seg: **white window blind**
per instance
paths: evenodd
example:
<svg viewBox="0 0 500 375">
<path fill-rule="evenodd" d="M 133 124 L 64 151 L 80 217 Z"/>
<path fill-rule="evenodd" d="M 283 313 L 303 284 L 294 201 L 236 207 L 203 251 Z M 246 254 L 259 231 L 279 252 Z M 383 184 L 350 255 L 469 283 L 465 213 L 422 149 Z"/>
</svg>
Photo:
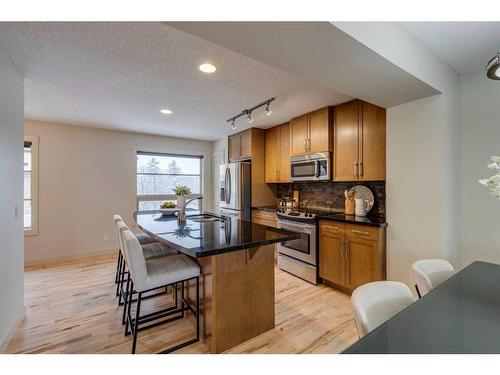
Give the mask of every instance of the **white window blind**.
<svg viewBox="0 0 500 375">
<path fill-rule="evenodd" d="M 185 185 L 190 188 L 192 196 L 202 194 L 202 156 L 196 156 L 143 152 L 139 151 L 137 154 L 137 209 L 141 211 L 146 210 L 156 210 L 160 208 L 161 203 L 167 201 L 176 202 L 176 197 L 173 190 L 176 186 Z M 188 206 L 197 209 L 201 209 L 200 200 L 196 200 Z"/>
</svg>

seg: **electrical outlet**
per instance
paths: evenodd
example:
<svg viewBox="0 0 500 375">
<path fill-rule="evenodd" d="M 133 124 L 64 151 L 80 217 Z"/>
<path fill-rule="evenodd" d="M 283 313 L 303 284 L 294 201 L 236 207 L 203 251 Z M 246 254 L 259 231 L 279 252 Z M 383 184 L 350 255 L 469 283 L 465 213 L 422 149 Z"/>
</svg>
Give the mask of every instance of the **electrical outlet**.
<svg viewBox="0 0 500 375">
<path fill-rule="evenodd" d="M 109 241 L 110 239 L 110 237 L 109 233 L 105 233 L 104 236 L 104 241 Z"/>
</svg>

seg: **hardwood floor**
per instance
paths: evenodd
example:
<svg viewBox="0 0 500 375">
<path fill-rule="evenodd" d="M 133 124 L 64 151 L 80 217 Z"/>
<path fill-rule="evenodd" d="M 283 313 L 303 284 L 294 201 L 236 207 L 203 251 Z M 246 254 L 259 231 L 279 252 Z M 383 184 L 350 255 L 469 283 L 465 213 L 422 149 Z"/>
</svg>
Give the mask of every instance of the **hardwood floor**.
<svg viewBox="0 0 500 375">
<path fill-rule="evenodd" d="M 26 316 L 7 348 L 7 353 L 130 353 L 131 337 L 124 337 L 121 322 L 122 308 L 117 306 L 114 279 L 116 260 L 114 256 L 107 255 L 42 266 L 30 266 L 25 269 L 25 296 Z M 227 353 L 339 353 L 357 340 L 349 296 L 333 289 L 323 286 L 315 286 L 276 269 L 276 328 L 231 349 Z M 154 353 L 194 335 L 194 328 L 188 320 L 181 319 L 171 323 L 141 332 L 138 337 L 137 353 Z M 178 351 L 177 353 L 208 353 L 207 347 L 201 342 Z M 156 298 L 145 301 L 145 309 L 150 309 L 166 298 Z"/>
</svg>

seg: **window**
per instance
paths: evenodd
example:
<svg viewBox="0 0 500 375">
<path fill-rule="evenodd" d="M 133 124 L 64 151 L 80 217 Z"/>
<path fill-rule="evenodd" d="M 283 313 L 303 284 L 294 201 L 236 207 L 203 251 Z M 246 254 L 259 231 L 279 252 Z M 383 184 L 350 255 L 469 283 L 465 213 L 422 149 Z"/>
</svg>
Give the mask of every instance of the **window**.
<svg viewBox="0 0 500 375">
<path fill-rule="evenodd" d="M 38 234 L 38 137 L 25 137 L 24 140 L 24 231 L 25 235 L 34 235 Z"/>
<path fill-rule="evenodd" d="M 193 156 L 143 152 L 139 151 L 137 154 L 137 209 L 141 211 L 144 210 L 155 210 L 159 209 L 162 202 L 167 201 L 176 202 L 176 197 L 173 189 L 179 185 L 185 185 L 189 187 L 193 196 L 202 194 L 202 156 Z M 197 209 L 201 209 L 201 200 L 194 200 L 188 207 Z"/>
</svg>

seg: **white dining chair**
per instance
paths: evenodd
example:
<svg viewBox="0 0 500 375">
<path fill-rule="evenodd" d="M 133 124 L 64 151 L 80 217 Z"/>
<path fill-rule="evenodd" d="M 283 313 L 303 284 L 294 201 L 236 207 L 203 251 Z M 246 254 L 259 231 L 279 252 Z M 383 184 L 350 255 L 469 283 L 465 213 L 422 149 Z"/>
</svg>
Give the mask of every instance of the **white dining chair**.
<svg viewBox="0 0 500 375">
<path fill-rule="evenodd" d="M 400 282 L 392 281 L 379 281 L 362 285 L 354 290 L 352 294 L 351 299 L 356 327 L 360 338 L 379 326 L 396 314 L 414 302 L 414 298 L 408 286 Z"/>
<path fill-rule="evenodd" d="M 452 265 L 448 261 L 441 259 L 425 259 L 414 262 L 411 268 L 411 276 L 415 286 L 419 298 L 423 297 L 426 294 L 453 275 L 455 271 Z"/>
<path fill-rule="evenodd" d="M 126 300 L 125 308 L 126 312 L 126 319 L 125 336 L 133 334 L 132 349 L 132 354 L 136 352 L 137 335 L 139 331 L 165 324 L 177 319 L 184 318 L 186 310 L 190 310 L 195 315 L 196 323 L 196 337 L 176 345 L 161 353 L 169 353 L 199 341 L 200 335 L 200 311 L 199 307 L 200 293 L 200 267 L 185 254 L 178 254 L 146 260 L 137 239 L 129 229 L 122 232 L 124 246 L 125 260 L 128 266 L 130 276 L 128 280 L 125 294 Z M 141 304 L 144 294 L 159 289 L 165 289 L 170 286 L 177 292 L 178 284 L 181 284 L 180 306 L 178 306 L 177 293 L 175 293 L 175 307 L 151 312 L 148 308 L 148 314 L 141 316 Z M 195 307 L 191 306 L 184 293 L 186 289 L 185 284 L 190 281 L 195 281 L 196 296 Z M 137 300 L 134 319 L 131 314 L 132 298 L 133 292 L 137 293 Z"/>
</svg>

